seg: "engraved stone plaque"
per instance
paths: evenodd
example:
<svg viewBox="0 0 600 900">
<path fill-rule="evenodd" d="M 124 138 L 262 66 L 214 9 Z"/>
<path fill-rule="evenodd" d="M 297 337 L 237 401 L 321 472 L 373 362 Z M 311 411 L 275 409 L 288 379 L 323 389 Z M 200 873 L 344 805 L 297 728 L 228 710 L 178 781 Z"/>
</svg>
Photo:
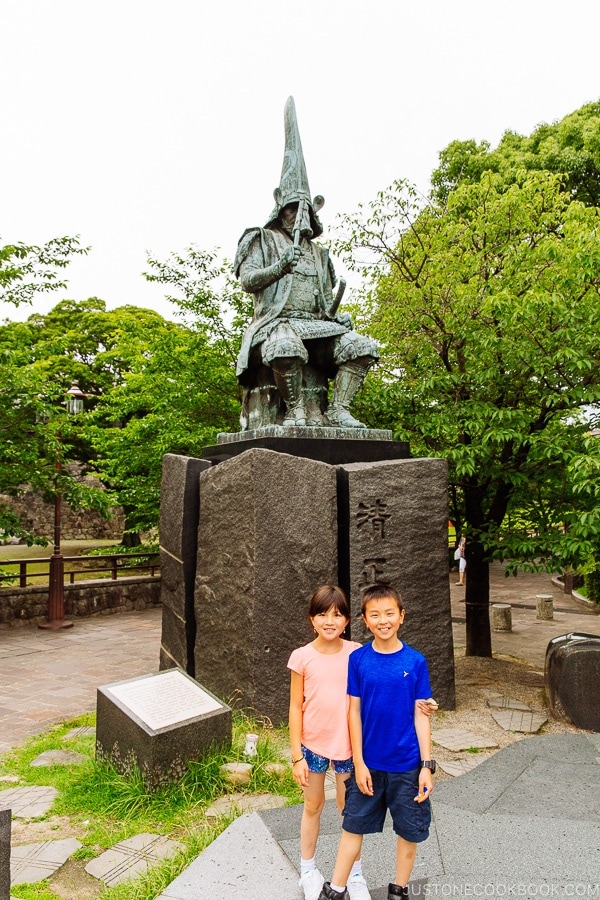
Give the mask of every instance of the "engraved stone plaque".
<svg viewBox="0 0 600 900">
<path fill-rule="evenodd" d="M 151 729 L 156 731 L 214 711 L 222 708 L 222 704 L 179 670 L 173 669 L 141 680 L 136 679 L 109 687 L 110 693 L 140 719 Z"/>
<path fill-rule="evenodd" d="M 178 779 L 185 772 L 187 761 L 199 759 L 212 745 L 229 745 L 231 741 L 231 708 L 180 669 L 170 669 L 159 673 L 102 686 L 97 692 L 97 751 L 100 756 L 110 758 L 118 770 L 125 773 L 133 764 L 139 767 L 147 784 L 153 788 L 162 782 Z"/>
</svg>

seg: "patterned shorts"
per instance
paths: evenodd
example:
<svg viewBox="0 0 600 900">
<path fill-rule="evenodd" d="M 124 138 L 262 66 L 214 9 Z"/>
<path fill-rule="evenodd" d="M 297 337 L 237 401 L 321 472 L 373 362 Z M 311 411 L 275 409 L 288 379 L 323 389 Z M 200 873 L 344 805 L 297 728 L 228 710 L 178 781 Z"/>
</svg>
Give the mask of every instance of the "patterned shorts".
<svg viewBox="0 0 600 900">
<path fill-rule="evenodd" d="M 352 758 L 345 760 L 331 760 L 310 750 L 301 744 L 302 751 L 310 772 L 323 773 L 327 771 L 331 765 L 336 773 L 346 774 L 352 773 L 354 768 Z"/>
</svg>

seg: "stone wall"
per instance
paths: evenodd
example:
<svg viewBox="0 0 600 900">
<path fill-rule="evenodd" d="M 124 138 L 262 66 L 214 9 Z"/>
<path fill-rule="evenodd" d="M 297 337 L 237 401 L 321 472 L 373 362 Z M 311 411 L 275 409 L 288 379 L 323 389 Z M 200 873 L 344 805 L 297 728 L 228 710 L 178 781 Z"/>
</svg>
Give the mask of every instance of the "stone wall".
<svg viewBox="0 0 600 900">
<path fill-rule="evenodd" d="M 124 516 L 120 509 L 114 510 L 112 518 L 106 520 L 97 511 L 91 510 L 73 511 L 63 499 L 61 506 L 61 539 L 65 541 L 74 540 L 121 540 L 124 524 Z M 0 495 L 0 502 L 14 511 L 21 519 L 25 528 L 38 536 L 47 538 L 50 543 L 53 539 L 54 529 L 54 503 L 44 501 L 41 495 L 33 492 L 24 487 L 23 491 L 17 498 L 4 494 Z M 86 475 L 81 481 L 93 486 L 101 486 L 99 481 Z"/>
<path fill-rule="evenodd" d="M 105 615 L 160 606 L 160 576 L 123 577 L 117 580 L 101 579 L 65 585 L 64 596 L 65 618 L 69 619 L 86 617 L 96 615 Z M 0 629 L 29 625 L 35 626 L 47 620 L 48 598 L 48 585 L 41 585 L 22 588 L 10 587 L 0 589 Z"/>
</svg>

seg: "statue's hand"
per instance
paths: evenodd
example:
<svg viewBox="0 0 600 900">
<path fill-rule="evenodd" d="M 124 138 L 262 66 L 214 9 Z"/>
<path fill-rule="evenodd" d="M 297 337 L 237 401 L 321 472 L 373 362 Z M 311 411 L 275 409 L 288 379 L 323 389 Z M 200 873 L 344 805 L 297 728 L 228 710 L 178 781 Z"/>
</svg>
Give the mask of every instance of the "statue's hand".
<svg viewBox="0 0 600 900">
<path fill-rule="evenodd" d="M 350 313 L 343 312 L 345 313 L 336 314 L 335 319 L 338 323 L 348 328 L 352 329 L 353 323 Z"/>
<path fill-rule="evenodd" d="M 288 274 L 293 271 L 301 255 L 301 248 L 294 245 L 289 245 L 279 258 L 279 263 L 282 274 Z"/>
</svg>

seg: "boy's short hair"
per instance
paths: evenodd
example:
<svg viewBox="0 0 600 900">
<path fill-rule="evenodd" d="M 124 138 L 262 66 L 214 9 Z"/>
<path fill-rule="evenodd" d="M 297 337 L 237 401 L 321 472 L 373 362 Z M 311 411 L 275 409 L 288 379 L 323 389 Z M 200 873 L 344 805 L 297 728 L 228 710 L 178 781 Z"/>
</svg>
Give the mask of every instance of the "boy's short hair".
<svg viewBox="0 0 600 900">
<path fill-rule="evenodd" d="M 387 598 L 393 599 L 397 604 L 400 611 L 405 609 L 401 596 L 396 590 L 389 585 L 381 584 L 376 584 L 368 587 L 363 591 L 361 605 L 361 615 L 365 615 L 367 603 L 372 600 Z"/>
<path fill-rule="evenodd" d="M 323 585 L 316 589 L 310 600 L 308 616 L 312 618 L 318 614 L 327 612 L 333 605 L 345 618 L 350 619 L 350 605 L 345 593 L 339 586 L 331 585 Z"/>
</svg>

